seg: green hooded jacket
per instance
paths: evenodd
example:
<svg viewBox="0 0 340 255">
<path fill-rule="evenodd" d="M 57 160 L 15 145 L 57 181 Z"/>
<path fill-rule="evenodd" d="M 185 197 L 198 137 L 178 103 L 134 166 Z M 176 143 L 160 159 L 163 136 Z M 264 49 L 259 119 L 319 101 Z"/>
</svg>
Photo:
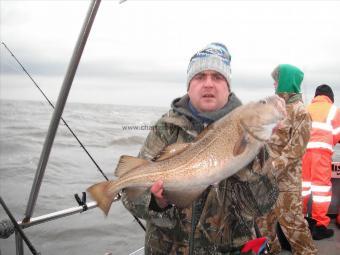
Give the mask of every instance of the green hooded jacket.
<svg viewBox="0 0 340 255">
<path fill-rule="evenodd" d="M 278 85 L 276 90 L 276 94 L 283 93 L 297 93 L 295 94 L 301 93 L 301 91 L 300 87 L 304 77 L 304 73 L 298 68 L 292 65 L 286 64 L 280 64 L 277 68 L 276 67 L 272 73 L 272 75 L 273 79 L 278 82 Z"/>
</svg>

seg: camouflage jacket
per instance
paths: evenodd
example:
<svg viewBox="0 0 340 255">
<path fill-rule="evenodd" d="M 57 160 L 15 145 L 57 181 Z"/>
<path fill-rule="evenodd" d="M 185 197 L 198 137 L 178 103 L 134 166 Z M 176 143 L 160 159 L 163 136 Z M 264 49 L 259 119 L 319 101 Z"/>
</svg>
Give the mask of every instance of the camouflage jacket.
<svg viewBox="0 0 340 255">
<path fill-rule="evenodd" d="M 174 206 L 169 206 L 163 210 L 157 207 L 149 190 L 145 191 L 143 195 L 133 200 L 129 199 L 127 193 L 123 192 L 122 199 L 124 205 L 132 214 L 147 221 L 147 227 L 145 241 L 145 254 L 189 254 L 189 250 L 194 254 L 240 254 L 239 249 L 246 241 L 255 238 L 253 227 L 254 218 L 269 211 L 276 201 L 278 190 L 266 173 L 261 172 L 264 161 L 264 153 L 259 153 L 263 156 L 258 156 L 252 163 L 238 173 L 214 186 L 210 186 L 193 204 L 191 208 L 179 209 Z M 140 152 L 140 157 L 153 161 L 167 145 L 178 142 L 191 142 L 197 134 L 199 129 L 195 123 L 183 114 L 171 110 L 160 119 L 148 136 Z"/>
<path fill-rule="evenodd" d="M 287 117 L 276 130 L 272 136 L 268 144 L 269 149 L 269 153 L 273 160 L 272 164 L 275 170 L 280 191 L 297 191 L 301 190 L 301 160 L 306 148 L 310 135 L 311 123 L 311 119 L 301 99 L 301 94 L 291 94 L 283 93 L 278 95 L 285 99 L 286 105 Z"/>
</svg>

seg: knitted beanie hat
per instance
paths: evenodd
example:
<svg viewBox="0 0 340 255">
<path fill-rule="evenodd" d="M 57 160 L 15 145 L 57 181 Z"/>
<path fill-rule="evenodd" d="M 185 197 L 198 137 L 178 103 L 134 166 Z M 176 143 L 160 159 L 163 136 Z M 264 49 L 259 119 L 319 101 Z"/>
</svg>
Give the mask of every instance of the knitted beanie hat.
<svg viewBox="0 0 340 255">
<path fill-rule="evenodd" d="M 187 89 L 189 89 L 190 82 L 195 75 L 203 71 L 212 70 L 218 72 L 224 76 L 228 83 L 228 86 L 230 86 L 231 78 L 231 70 L 230 65 L 231 57 L 226 46 L 220 43 L 211 43 L 192 56 L 187 70 Z"/>
</svg>

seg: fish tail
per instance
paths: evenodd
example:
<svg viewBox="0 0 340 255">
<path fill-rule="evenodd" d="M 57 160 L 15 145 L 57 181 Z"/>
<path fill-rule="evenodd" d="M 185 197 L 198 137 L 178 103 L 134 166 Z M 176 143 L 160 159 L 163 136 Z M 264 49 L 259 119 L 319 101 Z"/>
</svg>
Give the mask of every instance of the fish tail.
<svg viewBox="0 0 340 255">
<path fill-rule="evenodd" d="M 118 192 L 114 193 L 110 192 L 108 192 L 109 184 L 110 186 L 110 181 L 105 181 L 93 185 L 87 189 L 87 192 L 89 192 L 92 199 L 96 201 L 98 204 L 98 206 L 105 214 L 107 216 L 110 209 L 111 205 L 114 200 L 114 199 L 118 194 Z"/>
</svg>

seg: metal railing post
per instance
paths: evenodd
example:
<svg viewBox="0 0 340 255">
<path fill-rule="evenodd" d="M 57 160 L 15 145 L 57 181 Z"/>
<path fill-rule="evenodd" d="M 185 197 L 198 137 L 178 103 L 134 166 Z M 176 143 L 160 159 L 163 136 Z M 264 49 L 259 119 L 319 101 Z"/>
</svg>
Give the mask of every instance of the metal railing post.
<svg viewBox="0 0 340 255">
<path fill-rule="evenodd" d="M 45 140 L 35 176 L 32 187 L 23 222 L 28 222 L 32 216 L 39 192 L 53 143 L 64 107 L 73 81 L 81 56 L 84 48 L 93 23 L 98 9 L 100 4 L 101 0 L 93 0 L 90 5 L 87 15 L 84 22 L 71 58 L 56 104 Z M 22 246 L 23 242 L 22 238 L 18 235 L 16 235 L 16 246 L 20 248 Z M 21 251 L 20 255 L 22 255 L 24 251 Z"/>
<path fill-rule="evenodd" d="M 15 232 L 15 237 L 16 251 L 16 255 L 22 255 L 24 254 L 23 245 L 23 240 L 20 235 L 16 230 Z"/>
<path fill-rule="evenodd" d="M 80 59 L 88 37 L 90 31 L 101 0 L 93 0 L 90 6 L 76 45 L 64 79 L 52 117 L 38 165 L 31 191 L 25 215 L 24 221 L 28 221 L 32 216 L 42 181 L 49 156 L 57 130 L 64 107 L 72 84 Z"/>
</svg>

